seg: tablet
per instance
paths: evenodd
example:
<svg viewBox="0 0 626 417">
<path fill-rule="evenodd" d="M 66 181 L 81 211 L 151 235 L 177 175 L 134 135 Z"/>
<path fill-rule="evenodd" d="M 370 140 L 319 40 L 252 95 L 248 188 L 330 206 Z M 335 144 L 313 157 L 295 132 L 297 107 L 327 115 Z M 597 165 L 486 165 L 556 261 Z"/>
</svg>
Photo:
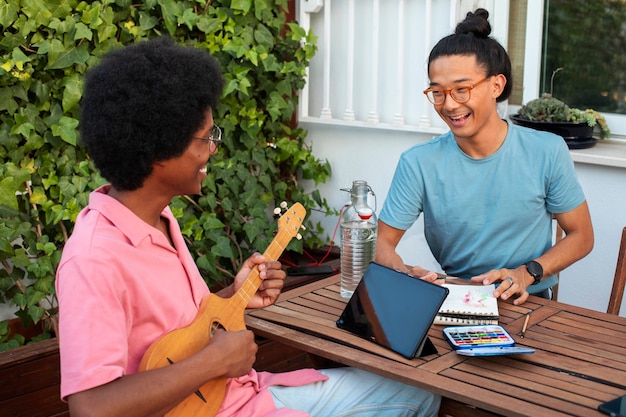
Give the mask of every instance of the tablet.
<svg viewBox="0 0 626 417">
<path fill-rule="evenodd" d="M 386 347 L 408 358 L 430 354 L 437 352 L 432 342 L 428 339 L 427 334 L 441 305 L 449 292 L 447 288 L 431 283 L 371 261 L 364 275 L 337 322 L 337 326 L 361 337 Z"/>
</svg>

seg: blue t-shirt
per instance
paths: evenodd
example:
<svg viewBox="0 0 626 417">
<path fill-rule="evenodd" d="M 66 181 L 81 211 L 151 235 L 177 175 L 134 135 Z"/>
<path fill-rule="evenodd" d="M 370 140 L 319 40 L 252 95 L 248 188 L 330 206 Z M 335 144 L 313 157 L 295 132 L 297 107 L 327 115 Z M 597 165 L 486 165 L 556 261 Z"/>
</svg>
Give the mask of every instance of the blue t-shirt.
<svg viewBox="0 0 626 417">
<path fill-rule="evenodd" d="M 576 175 L 574 165 L 565 142 L 559 136 L 509 124 L 508 133 L 502 146 L 494 154 L 482 159 L 471 158 L 461 150 L 451 132 L 410 148 L 401 155 L 389 192 L 379 216 L 380 220 L 397 229 L 407 230 L 423 212 L 426 239 L 435 258 L 447 274 L 466 278 L 503 267 L 512 269 L 543 254 L 552 246 L 552 213 L 562 213 L 574 209 L 586 200 Z M 556 283 L 556 277 L 550 277 L 531 290 L 538 292 Z"/>
</svg>

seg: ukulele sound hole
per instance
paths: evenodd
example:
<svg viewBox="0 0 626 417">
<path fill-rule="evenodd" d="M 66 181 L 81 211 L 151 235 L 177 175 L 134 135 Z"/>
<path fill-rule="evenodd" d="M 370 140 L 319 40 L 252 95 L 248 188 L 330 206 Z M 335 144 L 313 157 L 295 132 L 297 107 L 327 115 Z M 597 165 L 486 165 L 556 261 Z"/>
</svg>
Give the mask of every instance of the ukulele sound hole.
<svg viewBox="0 0 626 417">
<path fill-rule="evenodd" d="M 213 336 L 216 330 L 220 329 L 223 330 L 227 330 L 218 322 L 214 322 L 211 324 L 210 331 L 210 337 L 214 337 Z"/>
</svg>

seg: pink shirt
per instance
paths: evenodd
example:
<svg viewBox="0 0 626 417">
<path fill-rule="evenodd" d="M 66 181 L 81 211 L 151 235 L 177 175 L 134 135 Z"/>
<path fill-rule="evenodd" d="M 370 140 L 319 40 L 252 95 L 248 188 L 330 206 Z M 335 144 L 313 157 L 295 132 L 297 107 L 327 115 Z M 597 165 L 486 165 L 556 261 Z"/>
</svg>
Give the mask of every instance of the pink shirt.
<svg viewBox="0 0 626 417">
<path fill-rule="evenodd" d="M 65 400 L 69 395 L 108 383 L 124 375 L 137 372 L 139 363 L 146 349 L 163 334 L 190 324 L 196 316 L 201 300 L 210 293 L 184 241 L 177 222 L 168 206 L 161 215 L 168 220 L 174 249 L 160 231 L 145 223 L 118 201 L 106 194 L 109 186 L 103 186 L 90 195 L 89 206 L 80 213 L 71 237 L 65 245 L 57 274 L 56 286 L 60 309 L 61 397 Z M 310 369 L 291 373 L 275 374 L 251 372 L 246 376 L 229 380 L 226 396 L 219 416 L 307 415 L 293 410 L 275 410 L 271 395 L 265 388 L 269 385 L 301 385 L 326 379 L 324 375 Z"/>
</svg>

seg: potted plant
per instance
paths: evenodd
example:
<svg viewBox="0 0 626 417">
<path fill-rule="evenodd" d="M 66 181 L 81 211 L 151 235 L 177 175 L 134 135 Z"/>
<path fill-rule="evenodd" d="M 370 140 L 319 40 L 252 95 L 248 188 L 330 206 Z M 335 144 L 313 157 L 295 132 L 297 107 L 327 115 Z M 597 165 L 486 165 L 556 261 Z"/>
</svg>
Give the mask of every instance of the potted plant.
<svg viewBox="0 0 626 417">
<path fill-rule="evenodd" d="M 570 149 L 580 149 L 592 147 L 597 143 L 598 139 L 607 139 L 610 135 L 610 130 L 604 117 L 594 109 L 581 109 L 569 107 L 566 103 L 552 96 L 552 92 L 544 94 L 540 97 L 530 101 L 521 107 L 517 114 L 509 116 L 512 122 L 519 125 L 553 133 L 563 137 Z M 551 80 L 551 92 L 555 74 L 564 68 L 559 68 L 553 72 Z M 597 139 L 593 134 L 598 130 Z"/>
</svg>

